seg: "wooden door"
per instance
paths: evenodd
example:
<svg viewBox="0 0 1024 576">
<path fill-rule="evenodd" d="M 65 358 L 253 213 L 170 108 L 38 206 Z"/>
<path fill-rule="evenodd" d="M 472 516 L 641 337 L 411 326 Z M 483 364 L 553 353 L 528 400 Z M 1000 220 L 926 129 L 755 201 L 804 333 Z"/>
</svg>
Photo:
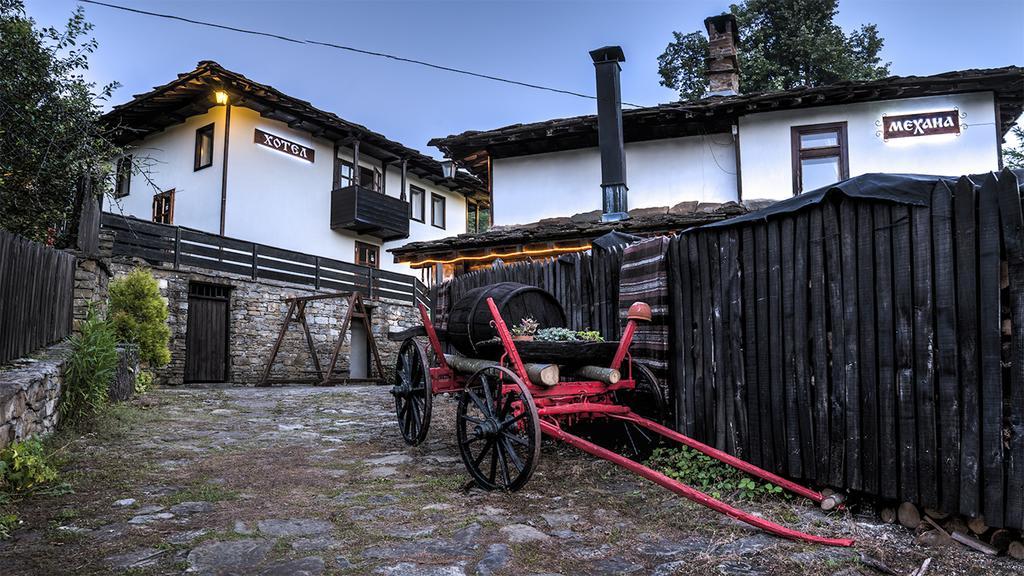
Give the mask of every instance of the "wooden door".
<svg viewBox="0 0 1024 576">
<path fill-rule="evenodd" d="M 229 366 L 228 328 L 230 287 L 198 283 L 190 283 L 189 289 L 184 382 L 225 382 L 230 379 Z"/>
</svg>

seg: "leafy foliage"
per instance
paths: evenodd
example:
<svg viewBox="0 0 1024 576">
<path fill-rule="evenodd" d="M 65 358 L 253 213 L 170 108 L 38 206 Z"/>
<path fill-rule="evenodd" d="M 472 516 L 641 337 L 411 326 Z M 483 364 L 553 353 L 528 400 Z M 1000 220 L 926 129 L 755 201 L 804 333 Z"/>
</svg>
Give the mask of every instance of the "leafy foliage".
<svg viewBox="0 0 1024 576">
<path fill-rule="evenodd" d="M 1004 166 L 1013 169 L 1024 169 L 1024 125 L 1018 124 L 1012 128 L 1010 132 L 1017 141 L 1017 146 L 1012 146 L 1004 147 L 1002 153 Z"/>
<path fill-rule="evenodd" d="M 46 450 L 42 442 L 35 438 L 12 443 L 0 451 L 0 489 L 6 492 L 20 492 L 29 490 L 39 485 L 54 481 L 57 477 L 57 471 L 50 463 Z"/>
<path fill-rule="evenodd" d="M 535 340 L 540 341 L 558 342 L 567 341 L 574 341 L 578 340 L 576 331 L 567 328 L 555 327 L 550 327 L 538 330 L 535 336 Z"/>
<path fill-rule="evenodd" d="M 154 380 L 154 375 L 150 372 L 146 370 L 139 370 L 136 375 L 134 386 L 134 392 L 139 395 L 148 391 L 152 385 Z"/>
<path fill-rule="evenodd" d="M 64 245 L 74 234 L 72 223 L 77 218 L 76 183 L 81 174 L 97 174 L 104 162 L 118 151 L 103 135 L 97 125 L 101 102 L 109 97 L 116 84 L 98 87 L 84 78 L 89 56 L 97 47 L 95 40 L 87 37 L 93 27 L 85 19 L 82 7 L 75 10 L 63 29 L 36 27 L 35 21 L 26 15 L 23 0 L 0 0 L 0 227 L 39 241 L 55 240 Z"/>
<path fill-rule="evenodd" d="M 604 342 L 603 336 L 597 331 L 578 331 L 577 334 L 578 339 L 588 342 Z"/>
<path fill-rule="evenodd" d="M 20 521 L 17 515 L 13 513 L 0 513 L 0 540 L 4 540 L 10 537 L 14 529 L 20 522 Z"/>
<path fill-rule="evenodd" d="M 741 88 L 747 93 L 788 89 L 802 85 L 814 86 L 845 80 L 867 80 L 883 78 L 889 74 L 889 63 L 882 63 L 879 55 L 884 43 L 874 24 L 866 24 L 847 34 L 834 21 L 838 11 L 838 0 L 744 0 L 739 4 L 730 5 L 730 12 L 736 17 L 739 30 L 738 56 Z M 705 62 L 709 42 L 702 31 L 685 34 L 674 32 L 674 37 L 658 60 L 661 85 L 678 90 L 681 99 L 695 99 L 704 96 L 708 86 Z"/>
<path fill-rule="evenodd" d="M 521 319 L 521 321 L 516 325 L 512 327 L 511 332 L 512 336 L 533 336 L 539 328 L 539 322 L 531 316 L 528 316 Z"/>
<path fill-rule="evenodd" d="M 167 322 L 168 316 L 167 306 L 160 294 L 158 283 L 149 270 L 142 268 L 137 268 L 127 275 L 112 281 L 109 286 L 110 304 L 110 318 L 120 341 L 136 344 L 139 348 L 141 361 L 153 367 L 165 366 L 170 360 L 169 342 L 170 332 Z"/>
<path fill-rule="evenodd" d="M 68 423 L 75 424 L 93 415 L 107 402 L 110 383 L 114 375 L 118 361 L 116 346 L 117 339 L 112 325 L 96 315 L 95 311 L 90 310 L 87 319 L 81 324 L 79 333 L 70 338 L 71 349 L 65 368 L 65 384 L 61 396 L 60 410 L 62 419 Z"/>
<path fill-rule="evenodd" d="M 759 482 L 743 472 L 688 447 L 682 447 L 677 449 L 656 448 L 647 462 L 648 466 L 660 471 L 668 476 L 702 491 L 717 499 L 727 496 L 745 500 L 756 500 L 785 495 L 780 487 L 766 482 Z"/>
</svg>

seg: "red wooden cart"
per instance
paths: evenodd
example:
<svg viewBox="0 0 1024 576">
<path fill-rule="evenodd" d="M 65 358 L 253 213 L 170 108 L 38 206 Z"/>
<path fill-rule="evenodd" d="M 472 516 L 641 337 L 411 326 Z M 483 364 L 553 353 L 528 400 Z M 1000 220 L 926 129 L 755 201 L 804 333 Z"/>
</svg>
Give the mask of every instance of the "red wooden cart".
<svg viewBox="0 0 1024 576">
<path fill-rule="evenodd" d="M 422 443 L 429 427 L 433 394 L 456 393 L 458 397 L 456 432 L 461 459 L 477 484 L 486 489 L 519 490 L 529 479 L 539 462 L 542 434 L 561 440 L 579 449 L 620 466 L 693 501 L 764 530 L 786 538 L 836 546 L 852 546 L 853 539 L 820 537 L 794 530 L 737 509 L 642 464 L 567 431 L 572 424 L 599 421 L 619 421 L 689 447 L 736 468 L 821 504 L 823 495 L 686 436 L 638 414 L 619 400 L 621 393 L 657 383 L 648 369 L 632 361 L 629 350 L 638 322 L 650 320 L 650 307 L 638 302 L 629 309 L 628 322 L 609 366 L 614 371 L 626 370 L 615 383 L 593 380 L 563 380 L 550 387 L 533 383 L 516 345 L 492 297 L 486 299 L 503 352 L 499 361 L 469 374 L 457 372 L 446 360 L 440 340 L 424 305 L 419 306 L 424 327 L 413 334 L 426 335 L 432 352 L 412 336 L 404 340 L 399 352 L 393 393 L 400 430 L 408 445 Z"/>
</svg>

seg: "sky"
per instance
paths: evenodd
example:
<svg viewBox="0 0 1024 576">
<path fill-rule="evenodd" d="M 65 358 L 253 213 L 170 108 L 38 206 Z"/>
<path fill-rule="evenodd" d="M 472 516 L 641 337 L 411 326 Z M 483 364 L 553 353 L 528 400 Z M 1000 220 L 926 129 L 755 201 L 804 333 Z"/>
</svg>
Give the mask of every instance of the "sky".
<svg viewBox="0 0 1024 576">
<path fill-rule="evenodd" d="M 338 43 L 588 94 L 594 93 L 594 76 L 588 50 L 615 43 L 623 47 L 622 100 L 649 106 L 677 99 L 675 92 L 659 85 L 656 61 L 675 31 L 688 32 L 703 28 L 703 18 L 728 10 L 727 1 L 584 0 L 370 1 L 106 0 L 111 3 L 305 39 Z M 597 112 L 594 100 L 523 88 L 319 46 L 292 43 L 133 14 L 70 0 L 25 0 L 28 13 L 42 25 L 61 25 L 79 4 L 84 7 L 100 49 L 92 56 L 88 78 L 101 84 L 115 81 L 121 84 L 108 105 L 120 103 L 193 69 L 199 60 L 214 60 L 226 67 L 434 156 L 441 154 L 425 144 L 431 138 L 460 132 Z M 881 55 L 896 75 L 925 75 L 961 69 L 1024 65 L 1024 0 L 840 0 L 837 21 L 847 32 L 864 23 L 875 23 L 886 43 Z"/>
</svg>

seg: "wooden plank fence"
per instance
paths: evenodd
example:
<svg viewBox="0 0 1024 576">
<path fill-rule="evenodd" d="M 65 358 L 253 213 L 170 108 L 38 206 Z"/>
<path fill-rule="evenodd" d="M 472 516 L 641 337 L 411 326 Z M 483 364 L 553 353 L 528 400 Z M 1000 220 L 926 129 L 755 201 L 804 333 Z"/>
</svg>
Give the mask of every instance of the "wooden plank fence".
<svg viewBox="0 0 1024 576">
<path fill-rule="evenodd" d="M 160 224 L 111 213 L 103 213 L 101 222 L 102 227 L 114 233 L 114 255 L 139 257 L 154 265 L 178 268 L 188 266 L 246 276 L 253 280 L 264 279 L 282 281 L 318 289 L 345 292 L 359 292 L 367 298 L 387 298 L 411 304 L 420 303 L 430 307 L 429 292 L 419 279 L 412 276 L 358 265 L 333 259 L 231 238 L 187 228 Z"/>
<path fill-rule="evenodd" d="M 40 348 L 60 341 L 71 333 L 76 259 L 74 255 L 23 238 L 0 229 L 0 364 L 25 356 Z"/>
<path fill-rule="evenodd" d="M 1024 528 L 1024 215 L 1020 172 L 1005 171 L 936 182 L 931 191 L 915 199 L 839 196 L 763 219 L 692 229 L 672 238 L 669 245 L 670 381 L 678 430 L 779 474 L 968 516 L 983 515 L 988 526 Z M 492 267 L 455 278 L 438 289 L 438 313 L 468 289 L 495 282 L 514 281 L 539 286 L 554 294 L 570 314 L 570 327 L 598 329 L 608 339 L 619 337 L 618 286 L 623 252 L 568 254 L 553 260 Z"/>
<path fill-rule="evenodd" d="M 678 427 L 684 432 L 780 474 L 970 516 L 983 514 L 990 527 L 1024 527 L 1024 223 L 1019 176 L 1008 169 L 999 173 L 937 182 L 923 206 L 871 198 L 838 197 L 764 219 L 690 230 L 672 239 L 673 375 Z M 727 268 L 740 281 L 728 282 L 716 273 Z"/>
</svg>

